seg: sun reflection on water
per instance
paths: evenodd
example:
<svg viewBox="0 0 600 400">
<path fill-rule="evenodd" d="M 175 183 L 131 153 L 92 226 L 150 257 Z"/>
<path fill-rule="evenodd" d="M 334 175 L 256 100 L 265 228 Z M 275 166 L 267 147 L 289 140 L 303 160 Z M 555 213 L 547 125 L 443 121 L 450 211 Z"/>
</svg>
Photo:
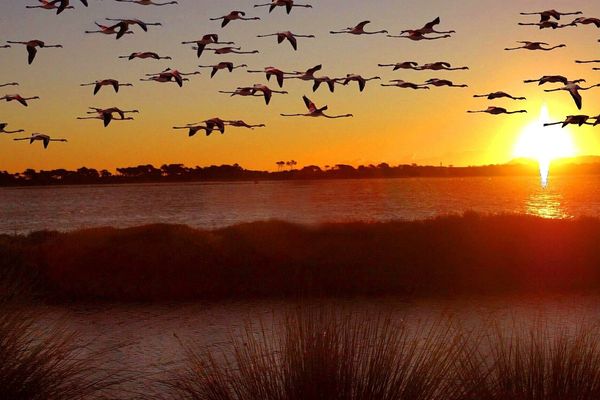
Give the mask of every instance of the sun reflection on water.
<svg viewBox="0 0 600 400">
<path fill-rule="evenodd" d="M 525 204 L 525 210 L 527 214 L 550 219 L 560 219 L 573 218 L 573 216 L 568 213 L 563 204 L 563 196 L 559 193 L 546 188 L 537 190 L 530 195 Z"/>
</svg>

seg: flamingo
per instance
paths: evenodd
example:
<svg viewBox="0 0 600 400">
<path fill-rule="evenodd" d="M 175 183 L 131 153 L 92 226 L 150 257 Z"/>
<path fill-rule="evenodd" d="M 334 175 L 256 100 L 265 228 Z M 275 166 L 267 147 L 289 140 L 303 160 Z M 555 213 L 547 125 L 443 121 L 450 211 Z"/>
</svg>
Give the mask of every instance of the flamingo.
<svg viewBox="0 0 600 400">
<path fill-rule="evenodd" d="M 358 83 L 360 92 L 364 91 L 367 82 L 373 80 L 381 80 L 381 78 L 377 76 L 375 77 L 369 78 L 365 78 L 360 75 L 354 74 L 347 74 L 343 82 L 343 85 L 347 85 L 351 82 L 354 81 Z"/>
<path fill-rule="evenodd" d="M 111 26 L 102 25 L 96 22 L 95 21 L 95 25 L 99 28 L 99 30 L 93 31 L 85 31 L 86 34 L 102 33 L 103 34 L 110 35 L 114 35 L 112 34 L 118 35 L 117 28 L 121 28 L 119 24 Z M 129 30 L 125 32 L 121 35 L 128 34 L 133 34 L 134 32 Z"/>
<path fill-rule="evenodd" d="M 498 92 L 493 92 L 488 94 L 476 95 L 472 96 L 475 98 L 480 98 L 484 97 L 490 100 L 493 100 L 501 98 L 508 98 L 514 100 L 526 100 L 526 98 L 524 97 L 515 97 L 505 92 L 501 91 L 496 91 Z"/>
<path fill-rule="evenodd" d="M 368 21 L 363 21 L 353 27 L 349 27 L 339 31 L 330 31 L 330 34 L 344 34 L 363 35 L 386 34 L 389 32 L 384 30 L 368 32 L 364 30 L 365 26 L 372 22 L 367 20 Z"/>
<path fill-rule="evenodd" d="M 487 110 L 471 111 L 467 111 L 467 113 L 487 113 L 492 115 L 507 114 L 527 113 L 527 110 L 508 111 L 504 108 L 500 107 L 491 106 L 486 109 Z"/>
<path fill-rule="evenodd" d="M 546 89 L 545 92 L 568 91 L 571 95 L 575 103 L 579 110 L 583 109 L 582 108 L 582 97 L 579 91 L 582 90 L 588 90 L 600 86 L 600 84 L 593 85 L 589 87 L 585 88 L 578 85 L 578 82 L 574 81 L 568 81 L 564 86 L 559 88 L 553 89 Z"/>
<path fill-rule="evenodd" d="M 450 87 L 463 88 L 465 88 L 469 86 L 465 84 L 454 84 L 452 81 L 434 78 L 426 81 L 426 84 L 431 85 L 438 87 L 446 86 Z"/>
<path fill-rule="evenodd" d="M 256 90 L 252 87 L 240 87 L 233 91 L 220 91 L 218 92 L 224 94 L 228 94 L 232 95 L 230 97 L 237 96 L 241 96 L 248 97 L 246 96 L 255 97 L 262 97 L 262 95 L 256 93 Z"/>
<path fill-rule="evenodd" d="M 28 140 L 31 145 L 34 141 L 42 141 L 45 149 L 47 148 L 50 142 L 67 142 L 67 139 L 54 139 L 49 136 L 45 134 L 37 133 L 33 133 L 30 137 L 20 138 L 16 138 L 12 140 L 19 141 L 23 141 Z"/>
<path fill-rule="evenodd" d="M 395 71 L 401 69 L 406 69 L 419 70 L 418 64 L 417 62 L 409 61 L 405 61 L 407 62 L 388 64 L 378 64 L 379 67 L 393 67 L 393 71 Z"/>
<path fill-rule="evenodd" d="M 295 75 L 287 77 L 284 77 L 284 79 L 298 79 L 306 81 L 311 81 L 315 79 L 314 74 L 322 69 L 322 65 L 318 65 L 309 69 L 304 72 L 294 71 Z"/>
<path fill-rule="evenodd" d="M 242 20 L 246 21 L 253 20 L 260 20 L 260 17 L 245 17 L 246 13 L 242 11 L 231 11 L 230 13 L 224 16 L 216 18 L 210 18 L 211 21 L 222 20 L 223 20 L 222 24 L 221 25 L 222 28 L 228 25 L 230 21 L 237 20 Z"/>
<path fill-rule="evenodd" d="M 183 87 L 183 82 L 188 79 L 182 77 L 185 76 L 197 75 L 202 74 L 197 71 L 190 73 L 183 73 L 177 70 L 173 70 L 169 68 L 159 73 L 153 74 L 145 74 L 151 78 L 146 79 L 140 79 L 143 81 L 154 81 L 164 83 L 173 81 L 177 83 L 179 87 Z"/>
<path fill-rule="evenodd" d="M 600 19 L 598 18 L 592 18 L 580 17 L 575 19 L 572 23 L 572 24 L 578 24 L 587 25 L 592 24 L 596 26 L 598 28 L 600 28 Z"/>
<path fill-rule="evenodd" d="M 381 84 L 381 86 L 388 87 L 392 87 L 407 88 L 416 90 L 419 89 L 425 89 L 429 90 L 431 88 L 430 87 L 424 84 L 417 84 L 397 79 L 399 80 L 391 80 L 390 83 L 386 84 Z"/>
<path fill-rule="evenodd" d="M 313 92 L 317 91 L 321 84 L 326 83 L 331 93 L 334 93 L 335 88 L 335 84 L 342 84 L 340 79 L 336 78 L 332 78 L 325 76 L 321 76 L 323 77 L 317 77 L 313 78 Z"/>
<path fill-rule="evenodd" d="M 99 80 L 92 83 L 81 84 L 79 85 L 83 87 L 88 86 L 94 86 L 94 96 L 98 93 L 103 86 L 113 86 L 115 93 L 118 93 L 120 87 L 131 87 L 134 85 L 130 83 L 121 83 L 117 80 L 113 79 L 105 79 L 103 80 Z"/>
<path fill-rule="evenodd" d="M 115 118 L 111 115 L 113 114 L 108 114 L 100 113 L 102 114 L 96 116 L 82 117 L 77 117 L 78 120 L 93 120 L 91 119 L 98 120 L 102 120 L 104 123 L 104 127 L 107 128 L 111 121 L 119 121 L 134 120 L 134 118 L 130 117 Z"/>
<path fill-rule="evenodd" d="M 247 123 L 242 120 L 235 120 L 233 121 L 226 121 L 226 124 L 230 126 L 236 127 L 240 127 L 244 128 L 251 129 L 266 127 L 266 125 L 264 124 L 256 124 L 252 125 Z"/>
<path fill-rule="evenodd" d="M 127 56 L 119 56 L 119 58 L 124 59 L 132 60 L 136 58 L 143 59 L 149 59 L 147 58 L 158 60 L 169 60 L 173 59 L 169 56 L 159 56 L 157 53 L 153 52 L 134 52 Z"/>
<path fill-rule="evenodd" d="M 175 126 L 172 128 L 176 130 L 183 129 L 187 129 L 188 131 L 188 137 L 192 137 L 196 135 L 199 131 L 203 130 L 206 132 L 206 136 L 209 136 L 212 131 L 212 129 L 210 133 L 209 131 L 209 127 L 200 125 L 194 124 L 189 124 L 185 126 Z"/>
<path fill-rule="evenodd" d="M 540 15 L 540 22 L 548 21 L 552 18 L 555 18 L 556 20 L 560 20 L 562 16 L 575 15 L 579 15 L 584 14 L 580 11 L 574 12 L 568 12 L 566 13 L 560 12 L 554 9 L 550 9 L 552 10 L 547 10 L 539 12 L 521 12 L 520 15 Z"/>
<path fill-rule="evenodd" d="M 284 83 L 284 79 L 285 75 L 296 75 L 296 73 L 292 73 L 284 72 L 281 70 L 277 68 L 270 66 L 265 68 L 261 71 L 255 70 L 249 70 L 246 72 L 251 73 L 265 73 L 267 81 L 270 81 L 271 76 L 275 76 L 279 85 L 280 88 L 282 88 Z"/>
<path fill-rule="evenodd" d="M 97 114 L 97 117 L 91 119 L 99 119 L 101 118 L 104 122 L 104 126 L 107 127 L 114 118 L 113 114 L 117 114 L 120 118 L 117 120 L 127 120 L 126 114 L 135 113 L 139 113 L 139 110 L 131 110 L 125 111 L 120 109 L 116 107 L 113 107 L 105 109 L 93 107 L 88 108 L 94 111 L 88 112 L 86 114 Z M 89 119 L 86 117 L 78 117 L 78 119 Z"/>
<path fill-rule="evenodd" d="M 234 69 L 242 68 L 246 68 L 249 67 L 245 64 L 243 64 L 236 66 L 231 62 L 221 62 L 215 65 L 206 65 L 208 66 L 201 65 L 198 67 L 203 68 L 212 68 L 211 77 L 212 78 L 214 77 L 219 70 L 226 69 L 230 72 L 233 72 Z"/>
<path fill-rule="evenodd" d="M 220 55 L 233 53 L 234 54 L 258 54 L 259 52 L 258 50 L 246 51 L 241 51 L 241 47 L 224 47 L 220 48 L 214 49 L 207 48 L 204 50 L 209 51 L 213 51 L 215 54 Z M 195 51 L 198 48 L 194 48 Z"/>
<path fill-rule="evenodd" d="M 590 63 L 600 63 L 600 60 L 576 60 L 575 63 L 583 64 Z"/>
<path fill-rule="evenodd" d="M 563 128 L 570 124 L 577 125 L 580 127 L 583 125 L 589 125 L 593 126 L 594 124 L 586 122 L 592 117 L 590 117 L 586 115 L 570 115 L 566 117 L 564 121 L 557 122 L 551 123 L 545 123 L 544 126 L 562 125 L 562 129 Z"/>
<path fill-rule="evenodd" d="M 279 44 L 283 42 L 284 40 L 288 40 L 292 46 L 293 50 L 297 50 L 297 38 L 315 38 L 315 35 L 305 35 L 295 34 L 290 31 L 282 31 L 284 32 L 279 32 L 272 34 L 259 35 L 256 37 L 260 38 L 276 36 Z"/>
<path fill-rule="evenodd" d="M 117 2 L 134 3 L 139 5 L 146 6 L 150 5 L 157 6 L 174 5 L 178 4 L 178 1 L 172 1 L 160 3 L 157 3 L 152 0 L 116 0 Z"/>
<path fill-rule="evenodd" d="M 270 89 L 269 87 L 263 84 L 255 84 L 253 87 L 255 93 L 260 92 L 262 92 L 265 100 L 265 104 L 269 105 L 273 94 L 288 94 L 288 92 L 286 91 L 279 91 Z"/>
<path fill-rule="evenodd" d="M 537 23 L 519 23 L 520 26 L 538 26 L 540 30 L 542 29 L 546 29 L 550 28 L 555 29 L 559 29 L 571 26 L 575 26 L 577 25 L 573 22 L 568 24 L 560 24 L 558 23 L 559 22 L 547 20 L 549 21 L 545 21 Z"/>
<path fill-rule="evenodd" d="M 309 112 L 302 114 L 303 113 L 295 114 L 280 114 L 281 116 L 286 117 L 323 117 L 327 118 L 332 119 L 344 118 L 353 117 L 353 114 L 347 114 L 331 116 L 324 113 L 324 111 L 328 110 L 328 106 L 324 106 L 320 108 L 317 107 L 314 102 L 311 101 L 307 96 L 303 96 L 304 103 Z"/>
<path fill-rule="evenodd" d="M 14 44 L 20 44 L 25 45 L 28 53 L 28 64 L 32 64 L 36 56 L 37 52 L 37 47 L 42 48 L 61 48 L 64 46 L 60 45 L 49 45 L 44 42 L 40 40 L 31 40 L 26 42 L 12 41 L 7 41 L 7 43 Z"/>
<path fill-rule="evenodd" d="M 162 23 L 158 22 L 150 23 L 142 21 L 138 19 L 126 19 L 104 18 L 108 21 L 116 22 L 118 23 L 114 25 L 114 29 L 119 28 L 116 39 L 120 39 L 127 32 L 128 32 L 131 25 L 138 25 L 144 32 L 148 32 L 148 26 L 162 26 Z"/>
<path fill-rule="evenodd" d="M 199 59 L 206 46 L 210 44 L 219 44 L 234 45 L 234 42 L 220 42 L 217 34 L 206 34 L 200 40 L 190 41 L 185 41 L 181 44 L 196 44 L 197 46 L 196 51 L 197 49 L 197 55 Z"/>
<path fill-rule="evenodd" d="M 225 133 L 225 123 L 227 122 L 218 117 L 216 117 L 201 122 L 205 124 L 206 124 L 207 128 L 208 128 L 207 132 L 207 136 L 211 134 L 213 130 L 217 129 L 218 130 L 223 134 Z"/>
<path fill-rule="evenodd" d="M 36 8 L 48 10 L 52 10 L 57 9 L 57 11 L 60 7 L 61 6 L 57 5 L 62 0 L 39 0 L 37 1 L 41 4 L 40 5 L 34 6 L 29 6 L 31 5 L 26 6 L 26 8 L 31 9 L 36 9 Z M 69 5 L 64 8 L 66 9 L 74 9 L 74 7 Z"/>
<path fill-rule="evenodd" d="M 254 5 L 254 7 L 269 7 L 269 13 L 271 13 L 276 7 L 281 6 L 285 6 L 287 14 L 290 14 L 294 6 L 295 7 L 312 8 L 312 5 L 308 4 L 297 4 L 292 0 L 272 0 L 271 3 Z"/>
<path fill-rule="evenodd" d="M 435 26 L 440 24 L 441 21 L 439 17 L 438 17 L 432 21 L 425 24 L 422 28 L 413 31 L 415 31 L 424 35 L 433 33 L 440 34 L 450 34 L 457 33 L 453 30 L 447 31 L 436 31 L 434 28 Z M 411 32 L 414 30 L 407 30 L 400 32 L 403 33 Z"/>
<path fill-rule="evenodd" d="M 402 31 L 400 35 L 387 35 L 387 37 L 394 38 L 404 38 L 409 39 L 414 41 L 429 40 L 435 40 L 453 37 L 449 33 L 441 36 L 429 37 L 426 36 L 418 30 L 408 30 L 406 31 Z"/>
<path fill-rule="evenodd" d="M 18 94 L 14 94 L 16 95 L 6 95 L 0 98 L 0 102 L 2 100 L 8 101 L 6 102 L 16 101 L 23 105 L 23 106 L 28 107 L 28 105 L 27 101 L 32 100 L 36 100 L 40 98 L 41 97 L 36 96 L 25 98 Z"/>
<path fill-rule="evenodd" d="M 436 71 L 441 70 L 453 71 L 458 70 L 469 70 L 469 67 L 466 66 L 462 67 L 452 67 L 450 63 L 446 62 L 436 62 L 434 63 L 430 63 L 422 65 L 424 66 L 419 67 L 419 70 L 432 70 Z"/>
<path fill-rule="evenodd" d="M 525 80 L 524 83 L 534 83 L 538 82 L 539 85 L 542 85 L 546 83 L 563 83 L 565 86 L 569 81 L 566 77 L 559 75 L 545 75 L 538 79 L 529 80 Z M 585 82 L 585 79 L 578 79 L 578 80 L 571 81 L 575 83 Z"/>
<path fill-rule="evenodd" d="M 15 82 L 9 82 L 11 83 L 0 84 L 0 87 L 13 86 L 19 86 L 19 83 Z"/>
<path fill-rule="evenodd" d="M 24 130 L 22 129 L 11 131 L 7 131 L 6 128 L 9 125 L 6 123 L 0 123 L 0 133 L 3 133 L 10 134 L 24 132 Z"/>
<path fill-rule="evenodd" d="M 542 45 L 551 46 L 547 43 L 543 42 L 520 41 L 519 41 L 516 43 L 520 43 L 524 45 L 523 46 L 512 48 L 505 48 L 504 50 L 508 51 L 515 50 L 523 49 L 530 50 L 535 50 L 550 51 L 555 49 L 560 48 L 566 47 L 566 44 L 562 44 L 547 48 L 542 47 Z"/>
<path fill-rule="evenodd" d="M 70 0 L 54 0 L 54 3 L 60 3 L 60 5 L 57 10 L 57 15 L 61 14 L 64 10 L 70 8 Z M 82 4 L 86 7 L 88 7 L 88 0 L 80 0 Z"/>
</svg>

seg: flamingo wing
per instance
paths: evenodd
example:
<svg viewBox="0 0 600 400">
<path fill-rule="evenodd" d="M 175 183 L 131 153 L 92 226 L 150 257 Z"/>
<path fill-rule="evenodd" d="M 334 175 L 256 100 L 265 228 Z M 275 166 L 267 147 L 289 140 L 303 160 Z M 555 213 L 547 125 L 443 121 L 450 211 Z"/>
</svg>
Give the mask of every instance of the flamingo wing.
<svg viewBox="0 0 600 400">
<path fill-rule="evenodd" d="M 583 109 L 582 108 L 582 97 L 580 93 L 579 93 L 577 89 L 573 89 L 569 91 L 575 103 L 579 110 Z"/>
<path fill-rule="evenodd" d="M 423 29 L 432 29 L 441 22 L 440 18 L 438 16 L 437 18 L 430 22 L 424 25 Z"/>
<path fill-rule="evenodd" d="M 28 64 L 32 64 L 35 58 L 37 53 L 37 49 L 33 46 L 27 45 L 26 47 L 28 54 Z"/>
<path fill-rule="evenodd" d="M 316 111 L 317 109 L 316 105 L 307 97 L 303 95 L 303 99 L 305 104 L 307 108 L 311 113 Z"/>
<path fill-rule="evenodd" d="M 287 37 L 288 41 L 290 42 L 292 46 L 295 51 L 297 50 L 297 38 L 292 35 L 291 35 Z"/>
</svg>

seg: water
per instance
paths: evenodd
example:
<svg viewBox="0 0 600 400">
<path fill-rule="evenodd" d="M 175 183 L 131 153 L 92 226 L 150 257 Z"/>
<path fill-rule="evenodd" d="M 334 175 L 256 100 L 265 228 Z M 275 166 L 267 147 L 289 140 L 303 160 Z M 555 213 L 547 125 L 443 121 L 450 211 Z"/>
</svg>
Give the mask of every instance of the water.
<svg viewBox="0 0 600 400">
<path fill-rule="evenodd" d="M 551 177 L 547 188 L 542 188 L 537 177 L 461 178 L 433 178 L 311 181 L 161 184 L 15 188 L 0 188 L 0 233 L 24 233 L 45 229 L 62 231 L 99 226 L 113 226 L 122 227 L 156 223 L 186 224 L 200 228 L 216 228 L 243 222 L 274 219 L 310 224 L 337 221 L 384 221 L 396 219 L 421 219 L 448 213 L 460 213 L 470 210 L 486 213 L 524 213 L 550 218 L 570 218 L 582 216 L 600 216 L 600 189 L 597 176 Z"/>
<path fill-rule="evenodd" d="M 116 305 L 76 305 L 65 308 L 57 307 L 46 310 L 40 321 L 42 331 L 58 322 L 71 331 L 78 332 L 76 345 L 85 346 L 91 352 L 101 354 L 95 359 L 99 366 L 110 370 L 131 372 L 131 380 L 123 384 L 116 397 L 120 399 L 147 398 L 139 393 L 168 396 L 168 390 L 161 382 L 168 381 L 185 369 L 186 348 L 191 345 L 197 349 L 207 348 L 217 352 L 226 351 L 231 337 L 239 337 L 248 325 L 257 330 L 264 328 L 268 333 L 277 328 L 285 311 L 298 306 L 288 301 L 229 302 L 210 304 Z M 541 322 L 550 327 L 550 333 L 562 330 L 573 331 L 584 323 L 592 325 L 600 322 L 600 298 L 593 295 L 539 297 L 495 298 L 424 300 L 409 302 L 392 298 L 379 298 L 326 301 L 326 306 L 332 307 L 342 315 L 354 314 L 362 318 L 374 317 L 378 312 L 397 321 L 404 320 L 414 327 L 425 326 L 450 318 L 454 322 L 483 333 L 480 328 L 489 327 L 491 323 L 499 323 L 508 328 L 514 325 L 522 327 Z"/>
</svg>

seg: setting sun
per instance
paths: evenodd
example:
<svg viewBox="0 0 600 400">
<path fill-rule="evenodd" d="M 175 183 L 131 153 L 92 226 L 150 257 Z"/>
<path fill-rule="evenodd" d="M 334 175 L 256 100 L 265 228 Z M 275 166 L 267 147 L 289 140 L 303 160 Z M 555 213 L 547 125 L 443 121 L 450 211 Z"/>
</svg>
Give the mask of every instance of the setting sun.
<svg viewBox="0 0 600 400">
<path fill-rule="evenodd" d="M 544 187 L 547 185 L 550 165 L 553 160 L 561 158 L 573 157 L 577 155 L 577 150 L 572 138 L 570 129 L 557 126 L 544 127 L 544 124 L 552 120 L 551 116 L 546 105 L 541 108 L 539 116 L 537 120 L 524 127 L 520 136 L 514 148 L 513 156 L 517 158 L 527 158 L 536 160 L 539 164 L 541 180 Z"/>
</svg>

